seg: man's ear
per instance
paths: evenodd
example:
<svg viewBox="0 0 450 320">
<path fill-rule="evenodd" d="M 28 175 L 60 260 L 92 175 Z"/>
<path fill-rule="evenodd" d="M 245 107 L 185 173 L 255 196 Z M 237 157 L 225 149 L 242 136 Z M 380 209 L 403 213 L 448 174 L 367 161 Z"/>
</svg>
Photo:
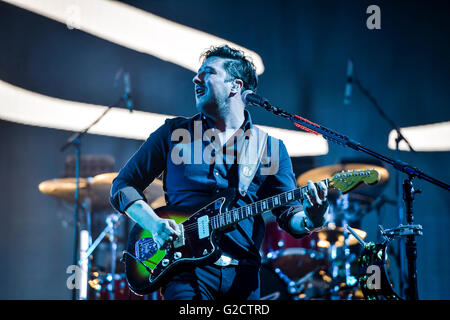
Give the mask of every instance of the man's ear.
<svg viewBox="0 0 450 320">
<path fill-rule="evenodd" d="M 232 84 L 231 91 L 232 93 L 236 93 L 240 91 L 240 90 L 243 86 L 243 81 L 239 79 L 235 79 Z"/>
</svg>

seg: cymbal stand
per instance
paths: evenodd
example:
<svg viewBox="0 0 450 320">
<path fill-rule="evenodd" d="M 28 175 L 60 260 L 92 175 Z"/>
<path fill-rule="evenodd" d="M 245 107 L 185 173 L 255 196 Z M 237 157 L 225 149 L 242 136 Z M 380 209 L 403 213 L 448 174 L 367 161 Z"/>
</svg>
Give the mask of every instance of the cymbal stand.
<svg viewBox="0 0 450 320">
<path fill-rule="evenodd" d="M 112 213 L 107 217 L 106 222 L 106 226 L 100 234 L 92 244 L 86 251 L 82 258 L 77 263 L 81 265 L 82 262 L 89 257 L 107 235 L 111 245 L 111 272 L 108 276 L 107 280 L 111 282 L 107 288 L 109 292 L 110 299 L 114 301 L 114 284 L 116 268 L 117 242 L 115 238 L 116 234 L 116 230 L 120 223 L 121 214 L 116 213 Z"/>
<path fill-rule="evenodd" d="M 74 228 L 73 235 L 74 239 L 73 244 L 73 265 L 77 264 L 78 257 L 79 243 L 79 206 L 80 208 L 79 199 L 79 189 L 80 167 L 80 160 L 81 138 L 96 124 L 114 107 L 116 107 L 122 102 L 126 100 L 123 96 L 117 102 L 107 107 L 103 113 L 91 124 L 85 129 L 72 135 L 60 149 L 61 153 L 71 145 L 75 147 L 75 183 L 76 185 L 74 195 L 74 216 L 73 220 Z M 77 300 L 76 286 L 72 290 L 72 300 Z"/>
<path fill-rule="evenodd" d="M 414 221 L 412 205 L 415 194 L 420 193 L 420 190 L 415 190 L 412 183 L 412 177 L 405 179 L 403 183 L 403 199 L 405 203 L 407 225 L 400 224 L 397 228 L 382 230 L 381 229 L 383 236 L 391 238 L 401 238 L 406 237 L 406 242 L 405 246 L 408 263 L 408 286 L 405 292 L 409 300 L 418 300 L 417 277 L 417 270 L 416 265 L 417 253 L 415 236 L 423 236 L 422 226 L 413 224 Z"/>
<path fill-rule="evenodd" d="M 121 215 L 117 213 L 112 213 L 114 214 L 109 215 L 106 220 L 106 226 L 101 233 L 87 250 L 84 259 L 80 259 L 78 262 L 79 264 L 89 257 L 104 238 L 111 233 L 114 233 L 116 228 L 120 223 L 120 219 Z"/>
<path fill-rule="evenodd" d="M 79 235 L 80 239 L 79 247 L 80 245 L 80 260 L 78 264 L 81 268 L 81 278 L 82 284 L 80 288 L 79 295 L 80 300 L 88 300 L 88 284 L 90 272 L 92 267 L 91 260 L 86 255 L 86 251 L 92 243 L 92 233 L 91 210 L 91 199 L 88 197 L 86 197 L 82 204 L 82 208 L 85 214 L 85 230 L 81 230 Z"/>
<path fill-rule="evenodd" d="M 111 280 L 107 287 L 107 289 L 109 292 L 110 300 L 114 300 L 115 296 L 114 297 L 115 289 L 115 280 L 116 266 L 117 246 L 117 242 L 115 238 L 115 234 L 116 226 L 113 220 L 113 219 L 117 219 L 116 221 L 117 223 L 120 217 L 120 215 L 118 218 L 116 213 L 113 217 L 108 217 L 107 221 L 108 227 L 110 231 L 108 235 L 109 235 L 109 239 L 111 247 L 111 274 L 109 275 Z"/>
</svg>

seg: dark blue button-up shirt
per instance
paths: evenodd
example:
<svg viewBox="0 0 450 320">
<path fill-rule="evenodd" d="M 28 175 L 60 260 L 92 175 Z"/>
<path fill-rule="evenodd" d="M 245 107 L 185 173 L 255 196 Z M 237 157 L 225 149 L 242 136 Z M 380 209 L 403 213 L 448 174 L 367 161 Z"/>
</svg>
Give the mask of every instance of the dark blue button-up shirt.
<svg viewBox="0 0 450 320">
<path fill-rule="evenodd" d="M 217 148 L 219 142 L 213 138 L 208 138 L 206 132 L 213 127 L 213 123 L 205 116 L 198 114 L 190 118 L 179 117 L 166 120 L 165 124 L 151 134 L 139 149 L 129 160 L 119 173 L 112 185 L 110 200 L 115 209 L 122 213 L 136 200 L 146 200 L 143 191 L 152 181 L 163 173 L 164 190 L 167 204 L 172 206 L 191 207 L 194 212 L 214 200 L 221 191 L 238 187 L 239 178 L 237 161 L 240 139 L 236 134 L 221 147 Z M 230 209 L 240 207 L 271 196 L 297 188 L 290 158 L 282 141 L 269 136 L 267 143 L 267 157 L 276 162 L 277 170 L 270 174 L 262 174 L 262 169 L 274 163 L 261 163 L 244 197 L 236 192 L 236 201 Z M 258 215 L 239 222 L 234 229 L 225 232 L 219 245 L 223 251 L 247 264 L 260 265 L 259 250 L 264 236 L 265 226 L 262 217 Z M 276 208 L 272 212 L 276 217 L 280 227 L 289 232 L 287 226 L 291 216 L 301 208 L 298 200 L 285 206 Z M 245 120 L 242 127 L 243 131 L 253 127 L 249 112 L 245 109 Z M 275 158 L 271 153 L 273 143 L 278 143 L 278 154 Z"/>
</svg>

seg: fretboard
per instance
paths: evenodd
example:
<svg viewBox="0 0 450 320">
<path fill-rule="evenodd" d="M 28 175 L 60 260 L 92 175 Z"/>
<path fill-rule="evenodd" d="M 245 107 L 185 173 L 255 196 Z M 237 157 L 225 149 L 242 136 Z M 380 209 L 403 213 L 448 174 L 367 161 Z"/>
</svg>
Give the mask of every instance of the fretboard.
<svg viewBox="0 0 450 320">
<path fill-rule="evenodd" d="M 223 213 L 218 214 L 210 219 L 210 222 L 212 229 L 216 229 L 225 228 L 248 218 L 258 215 L 276 208 L 298 200 L 303 201 L 303 195 L 304 191 L 307 191 L 307 186 L 297 188 L 253 203 L 248 205 L 233 209 Z M 322 180 L 328 189 L 329 185 L 329 180 L 327 179 Z"/>
</svg>

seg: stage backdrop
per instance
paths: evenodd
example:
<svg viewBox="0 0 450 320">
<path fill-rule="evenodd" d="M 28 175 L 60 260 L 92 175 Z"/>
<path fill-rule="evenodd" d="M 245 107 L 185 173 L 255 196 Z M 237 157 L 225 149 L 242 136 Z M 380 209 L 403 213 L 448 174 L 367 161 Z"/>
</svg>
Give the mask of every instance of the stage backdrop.
<svg viewBox="0 0 450 320">
<path fill-rule="evenodd" d="M 403 160 L 448 183 L 450 179 L 450 152 L 413 153 L 404 151 L 397 154 L 387 148 L 387 137 L 391 128 L 362 93 L 354 87 L 351 104 L 343 105 L 347 58 L 352 57 L 358 77 L 392 119 L 400 126 L 410 126 L 450 120 L 449 55 L 448 3 L 440 1 L 413 3 L 409 1 L 381 2 L 381 30 L 369 30 L 366 26 L 366 8 L 373 2 L 363 1 L 126 1 L 131 5 L 169 19 L 232 41 L 257 52 L 263 59 L 266 70 L 260 77 L 259 93 L 287 111 L 299 114 L 344 134 L 385 155 Z M 195 113 L 192 78 L 194 73 L 181 67 L 120 46 L 11 5 L 0 2 L 0 79 L 22 88 L 57 98 L 106 105 L 113 103 L 122 92 L 113 79 L 120 68 L 130 73 L 136 110 L 175 115 L 189 116 Z M 73 132 L 28 126 L 0 120 L 0 198 L 1 202 L 0 245 L 2 256 L 0 267 L 0 299 L 70 299 L 71 291 L 66 288 L 66 269 L 72 262 L 72 207 L 39 192 L 38 185 L 41 181 L 61 177 L 66 157 L 72 155 L 74 150 L 58 151 Z M 426 182 L 417 180 L 414 185 L 422 190 L 414 202 L 415 222 L 423 226 L 424 237 L 418 238 L 418 282 L 420 299 L 450 299 L 449 216 L 450 198 L 448 193 Z M 119 170 L 143 141 L 132 140 L 87 134 L 82 140 L 82 154 L 109 154 L 115 158 L 115 171 Z M 361 157 L 365 155 L 330 143 L 329 154 L 314 158 L 315 167 L 334 164 L 344 158 Z M 254 123 L 294 129 L 288 121 L 251 106 Z M 362 228 L 368 232 L 367 240 L 376 240 L 377 218 L 374 211 L 363 218 Z M 386 205 L 382 209 L 383 227 L 390 228 L 398 225 L 395 207 Z M 388 167 L 391 177 L 384 194 L 395 200 L 395 171 Z M 0 96 L 0 108 L 7 107 Z"/>
</svg>

